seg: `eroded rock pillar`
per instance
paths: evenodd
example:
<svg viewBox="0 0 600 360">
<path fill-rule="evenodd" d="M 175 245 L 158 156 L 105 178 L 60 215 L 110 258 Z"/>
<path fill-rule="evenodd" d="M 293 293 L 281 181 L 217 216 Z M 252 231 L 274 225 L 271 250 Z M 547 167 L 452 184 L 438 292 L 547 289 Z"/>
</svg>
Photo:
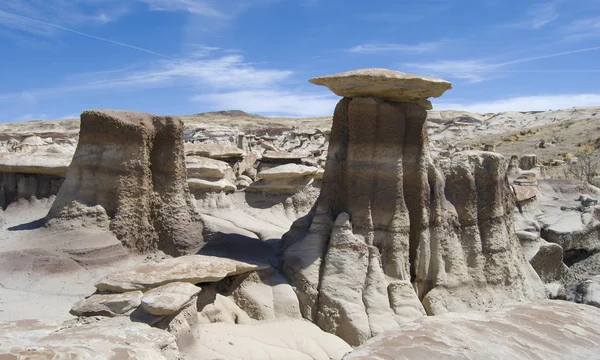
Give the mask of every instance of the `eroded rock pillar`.
<svg viewBox="0 0 600 360">
<path fill-rule="evenodd" d="M 352 345 L 357 345 L 403 322 L 421 316 L 490 305 L 497 299 L 504 301 L 530 298 L 533 292 L 526 280 L 525 261 L 511 247 L 518 246 L 512 225 L 510 201 L 502 161 L 496 159 L 500 155 L 460 158 L 459 166 L 450 165 L 440 170 L 430 158 L 426 128 L 427 109 L 432 108 L 427 98 L 440 96 L 452 86 L 446 81 L 381 69 L 364 69 L 310 80 L 316 84 L 326 86 L 342 97 L 334 112 L 329 152 L 320 196 L 311 214 L 295 223 L 285 237 L 284 270 L 296 287 L 303 314 L 325 330 L 341 337 Z M 446 199 L 446 191 L 453 189 L 462 192 L 470 191 L 463 197 Z M 446 173 L 452 174 L 452 188 L 447 189 Z"/>
<path fill-rule="evenodd" d="M 196 252 L 201 246 L 203 225 L 195 208 L 187 183 L 183 144 L 183 123 L 178 118 L 157 116 L 138 112 L 98 110 L 82 112 L 79 142 L 65 180 L 48 215 L 49 224 L 57 224 L 75 221 L 84 225 L 95 225 L 106 226 L 128 247 L 140 252 L 159 250 L 175 255 Z"/>
</svg>

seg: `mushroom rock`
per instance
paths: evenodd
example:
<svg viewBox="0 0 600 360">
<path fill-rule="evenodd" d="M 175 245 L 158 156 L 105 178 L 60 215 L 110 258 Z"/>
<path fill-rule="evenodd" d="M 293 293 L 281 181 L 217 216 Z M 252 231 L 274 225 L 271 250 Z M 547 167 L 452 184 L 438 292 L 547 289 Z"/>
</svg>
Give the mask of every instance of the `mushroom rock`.
<svg viewBox="0 0 600 360">
<path fill-rule="evenodd" d="M 312 83 L 328 86 L 334 93 L 345 97 L 336 105 L 321 193 L 311 213 L 295 222 L 289 232 L 284 235 L 284 271 L 296 288 L 303 316 L 315 322 L 322 328 L 341 337 L 352 345 L 357 345 L 403 322 L 428 314 L 433 315 L 472 308 L 484 308 L 543 296 L 543 285 L 524 257 L 514 232 L 512 216 L 514 200 L 505 175 L 506 162 L 500 154 L 476 152 L 455 156 L 441 169 L 434 165 L 429 153 L 426 123 L 429 97 L 439 97 L 452 86 L 446 81 L 381 69 L 365 69 L 313 79 Z"/>
<path fill-rule="evenodd" d="M 67 171 L 66 178 L 47 217 L 49 225 L 58 225 L 66 221 L 96 222 L 109 228 L 125 246 L 141 252 L 159 249 L 173 255 L 196 252 L 203 244 L 203 225 L 197 212 L 187 184 L 183 142 L 183 124 L 180 119 L 130 111 L 94 110 L 82 112 L 79 142 L 72 161 Z"/>
</svg>

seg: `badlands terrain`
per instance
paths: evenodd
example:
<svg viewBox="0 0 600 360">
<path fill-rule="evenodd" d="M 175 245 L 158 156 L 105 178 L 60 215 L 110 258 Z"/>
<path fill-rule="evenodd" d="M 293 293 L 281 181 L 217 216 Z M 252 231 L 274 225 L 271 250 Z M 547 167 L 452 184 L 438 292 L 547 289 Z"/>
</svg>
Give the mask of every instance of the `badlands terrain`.
<svg viewBox="0 0 600 360">
<path fill-rule="evenodd" d="M 428 98 L 441 96 L 451 85 L 445 81 L 377 69 L 368 69 L 310 80 L 343 97 L 330 117 L 304 119 L 263 117 L 236 110 L 179 116 L 161 116 L 129 111 L 90 110 L 77 119 L 0 124 L 0 359 L 437 359 L 441 358 L 496 359 L 598 358 L 600 351 L 600 209 L 594 173 L 589 178 L 578 176 L 585 162 L 596 163 L 600 134 L 600 108 L 577 108 L 539 112 L 486 114 L 429 110 Z"/>
</svg>

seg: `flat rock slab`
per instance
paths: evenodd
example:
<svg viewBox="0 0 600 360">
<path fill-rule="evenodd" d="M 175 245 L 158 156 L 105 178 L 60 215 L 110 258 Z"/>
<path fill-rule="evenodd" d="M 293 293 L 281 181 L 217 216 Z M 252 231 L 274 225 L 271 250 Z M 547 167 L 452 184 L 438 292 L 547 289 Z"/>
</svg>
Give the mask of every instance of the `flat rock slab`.
<svg viewBox="0 0 600 360">
<path fill-rule="evenodd" d="M 274 151 L 266 151 L 262 156 L 263 160 L 279 161 L 286 160 L 300 160 L 311 155 L 307 152 L 296 152 Z"/>
<path fill-rule="evenodd" d="M 151 327 L 145 324 L 132 322 L 126 316 L 117 318 L 106 318 L 102 321 L 72 322 L 58 326 L 41 322 L 37 320 L 24 320 L 16 322 L 0 323 L 0 359 L 132 359 L 153 359 L 157 360 L 176 359 L 179 353 L 175 336 L 165 331 Z"/>
<path fill-rule="evenodd" d="M 600 351 L 600 309 L 590 306 L 561 301 L 544 300 L 539 302 L 509 306 L 501 311 L 485 313 L 454 313 L 438 316 L 422 318 L 412 323 L 407 323 L 399 330 L 393 330 L 371 340 L 344 357 L 344 360 L 378 359 L 382 360 L 417 359 L 423 360 L 432 359 L 596 359 Z"/>
<path fill-rule="evenodd" d="M 139 265 L 130 270 L 121 271 L 107 276 L 95 285 L 98 290 L 118 293 L 136 290 L 149 290 L 173 282 L 185 282 L 194 284 L 219 281 L 226 277 L 269 268 L 269 265 L 257 265 L 220 257 L 201 255 L 191 255 L 167 259 L 158 262 Z"/>
<path fill-rule="evenodd" d="M 537 187 L 533 186 L 532 186 L 513 185 L 514 192 L 516 196 L 516 200 L 517 202 L 521 202 L 533 199 L 537 197 Z"/>
<path fill-rule="evenodd" d="M 178 312 L 196 296 L 202 289 L 190 283 L 180 282 L 174 282 L 159 287 L 146 292 L 141 300 L 142 307 L 151 314 L 161 316 L 174 314 Z"/>
<path fill-rule="evenodd" d="M 72 159 L 72 155 L 70 154 L 13 154 L 0 154 L 0 172 L 50 175 L 62 177 L 66 176 L 67 169 Z"/>
<path fill-rule="evenodd" d="M 425 100 L 430 97 L 440 97 L 443 93 L 452 88 L 451 83 L 440 79 L 426 77 L 385 69 L 360 69 L 347 72 L 326 76 L 314 78 L 310 80 L 311 83 L 328 87 L 333 92 L 337 95 L 350 98 L 372 96 L 399 102 L 417 102 Z"/>
<path fill-rule="evenodd" d="M 70 311 L 71 314 L 77 316 L 113 316 L 125 314 L 137 308 L 141 304 L 142 292 L 140 291 L 133 291 L 119 294 L 99 294 L 93 295 L 76 303 Z"/>
<path fill-rule="evenodd" d="M 207 144 L 201 143 L 200 144 L 184 143 L 185 151 L 186 156 L 198 156 L 205 157 L 213 159 L 221 160 L 225 160 L 237 158 L 242 158 L 244 154 L 244 151 L 238 148 L 230 146 L 225 146 L 216 144 L 208 143 Z"/>
<path fill-rule="evenodd" d="M 286 164 L 269 169 L 258 173 L 258 177 L 267 180 L 291 179 L 300 178 L 307 176 L 316 174 L 320 170 L 316 167 L 294 164 Z"/>
<path fill-rule="evenodd" d="M 199 178 L 222 179 L 231 168 L 227 162 L 199 156 L 191 156 L 186 156 L 186 166 L 188 178 Z"/>
<path fill-rule="evenodd" d="M 194 190 L 213 191 L 219 192 L 220 191 L 224 191 L 228 192 L 236 190 L 236 187 L 230 180 L 226 179 L 215 180 L 213 181 L 204 179 L 192 178 L 188 178 L 187 182 L 190 189 Z"/>
</svg>

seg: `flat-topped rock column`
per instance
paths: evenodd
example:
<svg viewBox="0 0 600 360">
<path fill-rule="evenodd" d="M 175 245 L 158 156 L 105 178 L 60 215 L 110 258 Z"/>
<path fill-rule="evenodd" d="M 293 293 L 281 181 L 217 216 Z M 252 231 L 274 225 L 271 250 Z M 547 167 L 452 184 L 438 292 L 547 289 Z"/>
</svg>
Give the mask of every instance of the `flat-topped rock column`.
<svg viewBox="0 0 600 360">
<path fill-rule="evenodd" d="M 192 253 L 198 250 L 203 243 L 203 225 L 196 211 L 187 183 L 183 143 L 183 124 L 179 118 L 157 116 L 150 114 L 127 111 L 98 110 L 82 112 L 79 142 L 64 182 L 48 215 L 49 224 L 76 221 L 109 227 L 124 245 L 139 252 L 153 251 L 159 249 L 173 255 Z"/>
<path fill-rule="evenodd" d="M 357 345 L 403 322 L 420 316 L 491 304 L 496 300 L 492 293 L 475 294 L 487 285 L 486 271 L 502 273 L 505 269 L 514 279 L 502 278 L 503 284 L 511 288 L 501 300 L 532 298 L 534 294 L 526 279 L 526 261 L 509 247 L 519 243 L 503 222 L 485 234 L 485 238 L 494 237 L 494 247 L 474 235 L 465 242 L 473 224 L 462 222 L 453 203 L 446 199 L 445 173 L 434 165 L 429 155 L 428 140 L 425 124 L 430 103 L 427 98 L 440 96 L 452 86 L 446 81 L 381 69 L 366 69 L 313 79 L 312 83 L 328 86 L 333 92 L 344 97 L 335 108 L 328 157 L 320 196 L 310 215 L 297 221 L 285 237 L 284 270 L 296 287 L 304 316 L 316 322 L 320 327 L 341 337 L 352 345 Z M 491 193 L 483 197 L 497 212 L 487 214 L 485 206 L 477 205 L 476 201 L 481 192 L 471 194 L 476 203 L 461 198 L 455 202 L 475 215 L 469 219 L 497 222 L 503 221 L 505 201 L 511 192 L 504 192 L 503 173 L 499 173 L 500 162 L 492 159 L 482 166 L 493 166 L 491 176 L 481 174 L 481 166 L 473 165 L 470 172 L 462 172 L 460 176 L 476 180 L 482 179 Z M 469 287 L 466 297 L 453 289 Z M 503 256 L 486 256 L 485 252 L 502 252 Z"/>
</svg>

